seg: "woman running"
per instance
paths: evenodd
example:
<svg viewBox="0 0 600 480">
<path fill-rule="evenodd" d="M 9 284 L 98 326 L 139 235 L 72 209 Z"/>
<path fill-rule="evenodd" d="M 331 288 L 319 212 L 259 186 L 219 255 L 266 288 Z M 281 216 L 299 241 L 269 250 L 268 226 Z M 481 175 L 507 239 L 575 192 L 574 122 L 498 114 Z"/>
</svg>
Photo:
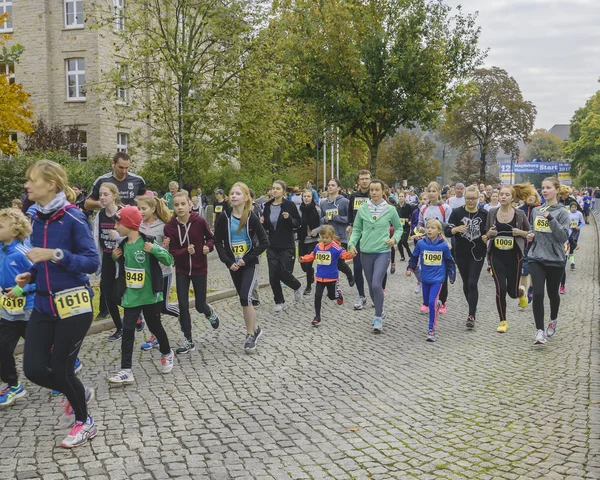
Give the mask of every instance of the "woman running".
<svg viewBox="0 0 600 480">
<path fill-rule="evenodd" d="M 281 284 L 282 282 L 294 291 L 294 297 L 296 301 L 301 301 L 301 284 L 293 274 L 295 258 L 295 245 L 294 232 L 301 224 L 301 219 L 296 205 L 291 201 L 284 198 L 287 187 L 284 181 L 278 180 L 272 184 L 272 191 L 273 199 L 265 204 L 261 220 L 269 238 L 269 247 L 267 251 L 270 284 L 274 295 L 275 307 L 275 312 L 282 312 L 286 306 Z"/>
<path fill-rule="evenodd" d="M 446 237 L 456 237 L 454 249 L 455 261 L 461 276 L 463 284 L 463 291 L 468 304 L 469 311 L 466 323 L 466 328 L 474 328 L 478 301 L 478 281 L 484 264 L 486 253 L 486 245 L 482 238 L 487 221 L 488 213 L 477 205 L 479 193 L 477 186 L 470 186 L 465 189 L 465 205 L 452 211 L 445 232 Z"/>
<path fill-rule="evenodd" d="M 405 261 L 406 259 L 404 249 L 406 250 L 407 254 L 406 256 L 411 257 L 411 250 L 408 241 L 409 236 L 411 232 L 410 221 L 415 207 L 412 205 L 406 202 L 405 193 L 402 191 L 397 194 L 398 201 L 396 207 L 403 229 L 403 233 L 399 243 L 398 244 L 398 248 L 400 255 L 400 260 Z"/>
<path fill-rule="evenodd" d="M 523 260 L 522 263 L 521 280 L 521 284 L 527 291 L 528 304 L 532 302 L 533 296 L 533 288 L 530 282 L 530 278 L 528 258 L 528 254 L 530 243 L 526 242 Z M 532 194 L 528 196 L 523 205 L 517 207 L 525 213 L 530 225 L 532 225 L 533 221 L 532 217 L 533 209 L 541 204 L 540 196 L 532 185 Z"/>
<path fill-rule="evenodd" d="M 362 205 L 357 211 L 349 244 L 348 252 L 352 255 L 357 255 L 356 245 L 360 242 L 361 256 L 361 261 L 369 289 L 370 295 L 375 306 L 375 314 L 372 324 L 374 333 L 381 333 L 385 316 L 384 309 L 384 302 L 383 281 L 390 263 L 390 248 L 398 242 L 402 234 L 402 227 L 396 209 L 387 203 L 383 195 L 385 188 L 383 181 L 375 179 L 371 181 L 369 189 L 370 199 Z M 390 238 L 390 225 L 394 227 L 394 235 Z"/>
<path fill-rule="evenodd" d="M 247 185 L 241 182 L 237 182 L 230 188 L 229 199 L 232 210 L 226 210 L 217 223 L 215 233 L 215 245 L 221 261 L 229 268 L 230 274 L 240 300 L 247 332 L 244 348 L 247 354 L 253 352 L 262 333 L 253 304 L 252 292 L 258 280 L 259 257 L 268 248 L 268 237 L 258 217 L 253 213 L 252 199 Z"/>
<path fill-rule="evenodd" d="M 531 193 L 532 188 L 530 184 L 513 185 L 504 185 L 499 192 L 500 207 L 490 209 L 487 220 L 486 229 L 487 233 L 482 237 L 486 243 L 489 238 L 488 254 L 496 289 L 496 303 L 500 321 L 497 331 L 499 333 L 505 333 L 508 328 L 506 316 L 506 293 L 513 299 L 519 298 L 519 305 L 524 309 L 528 303 L 525 288 L 520 285 L 521 264 L 525 247 L 525 241 L 529 228 L 529 223 L 523 211 L 512 207 L 513 200 L 517 198 L 527 198 Z"/>
<path fill-rule="evenodd" d="M 316 204 L 312 190 L 306 189 L 302 195 L 302 203 L 300 207 L 301 219 L 301 225 L 298 231 L 298 256 L 300 257 L 312 253 L 319 240 L 319 233 L 321 229 L 321 212 L 319 208 Z M 302 269 L 306 274 L 306 287 L 303 294 L 308 297 L 312 292 L 312 285 L 314 282 L 314 271 L 313 262 L 305 262 L 300 264 Z"/>
<path fill-rule="evenodd" d="M 70 423 L 74 420 L 74 424 L 61 444 L 63 448 L 78 447 L 95 437 L 98 430 L 86 406 L 94 395 L 93 389 L 84 386 L 74 373 L 74 365 L 84 338 L 92 322 L 93 316 L 91 298 L 93 294 L 87 274 L 95 273 L 101 264 L 89 224 L 83 212 L 71 203 L 76 199 L 68 184 L 67 176 L 62 166 L 52 161 L 40 160 L 27 170 L 25 186 L 29 199 L 36 202 L 37 214 L 32 217 L 32 244 L 41 246 L 28 251 L 27 256 L 34 264 L 28 272 L 16 276 L 16 282 L 21 288 L 30 283 L 36 283 L 36 293 L 33 310 L 27 327 L 23 363 L 24 373 L 29 380 L 48 389 L 61 391 L 68 400 L 63 419 Z"/>
<path fill-rule="evenodd" d="M 548 177 L 542 183 L 542 193 L 546 204 L 533 210 L 533 224 L 527 237 L 529 241 L 533 241 L 529 251 L 529 261 L 531 278 L 533 285 L 533 310 L 536 328 L 534 344 L 541 345 L 546 344 L 546 337 L 552 337 L 556 332 L 560 302 L 559 286 L 565 266 L 566 256 L 564 245 L 568 239 L 569 231 L 569 213 L 558 200 L 558 194 L 560 185 L 557 179 L 553 177 Z M 550 302 L 550 320 L 547 331 L 544 328 L 544 290 L 545 286 Z"/>
</svg>

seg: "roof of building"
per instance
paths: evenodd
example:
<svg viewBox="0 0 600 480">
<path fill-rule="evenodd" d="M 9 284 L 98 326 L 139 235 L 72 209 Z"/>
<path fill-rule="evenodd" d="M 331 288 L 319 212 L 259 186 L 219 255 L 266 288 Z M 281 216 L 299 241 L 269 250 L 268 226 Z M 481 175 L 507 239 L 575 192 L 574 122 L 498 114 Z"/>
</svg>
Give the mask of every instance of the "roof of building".
<svg viewBox="0 0 600 480">
<path fill-rule="evenodd" d="M 564 141 L 568 141 L 570 134 L 570 124 L 556 124 L 548 131 L 549 133 L 554 135 L 560 138 Z"/>
</svg>

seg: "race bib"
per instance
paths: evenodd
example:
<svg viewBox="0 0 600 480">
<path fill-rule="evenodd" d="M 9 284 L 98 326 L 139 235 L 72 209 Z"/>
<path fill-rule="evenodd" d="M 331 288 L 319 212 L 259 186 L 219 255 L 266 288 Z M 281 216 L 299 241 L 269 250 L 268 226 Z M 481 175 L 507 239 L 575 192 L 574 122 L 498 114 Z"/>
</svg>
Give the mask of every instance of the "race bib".
<svg viewBox="0 0 600 480">
<path fill-rule="evenodd" d="M 354 204 L 353 206 L 354 210 L 358 210 L 362 204 L 366 202 L 369 199 L 365 197 L 361 197 L 359 198 L 355 198 L 354 200 Z"/>
<path fill-rule="evenodd" d="M 3 308 L 11 315 L 20 315 L 24 313 L 24 308 L 26 301 L 25 297 L 21 297 L 11 298 L 5 295 L 0 298 L 0 303 Z"/>
<path fill-rule="evenodd" d="M 409 220 L 406 218 L 400 218 L 400 222 L 403 223 L 407 223 Z"/>
<path fill-rule="evenodd" d="M 443 252 L 429 251 L 424 251 L 423 256 L 423 263 L 428 266 L 442 266 Z"/>
<path fill-rule="evenodd" d="M 502 250 L 509 250 L 513 249 L 514 245 L 514 238 L 512 237 L 505 237 L 499 236 L 501 237 L 495 237 L 494 240 L 494 245 L 497 249 Z"/>
<path fill-rule="evenodd" d="M 571 221 L 570 226 L 570 228 L 573 228 L 578 227 L 578 221 Z"/>
<path fill-rule="evenodd" d="M 244 256 L 248 250 L 248 247 L 246 242 L 236 242 L 232 244 L 232 249 L 233 253 L 236 258 L 240 258 Z"/>
<path fill-rule="evenodd" d="M 547 219 L 542 216 L 537 216 L 534 221 L 534 230 L 537 232 L 551 232 L 551 228 L 550 227 Z"/>
<path fill-rule="evenodd" d="M 330 252 L 317 252 L 315 256 L 315 260 L 317 264 L 322 265 L 330 265 L 331 263 L 332 257 Z"/>
<path fill-rule="evenodd" d="M 217 206 L 215 206 L 214 211 L 216 213 L 221 213 L 223 209 L 223 206 L 221 205 Z"/>
<path fill-rule="evenodd" d="M 146 275 L 145 269 L 141 268 L 142 269 L 131 268 L 125 267 L 125 278 L 126 288 L 139 289 L 143 288 L 145 281 L 145 273 Z"/>
<path fill-rule="evenodd" d="M 92 312 L 91 298 L 87 287 L 81 286 L 59 292 L 54 296 L 54 300 L 59 317 L 63 319 L 82 314 Z"/>
<path fill-rule="evenodd" d="M 332 216 L 338 215 L 338 209 L 330 209 L 325 211 L 328 220 L 330 220 L 334 217 Z"/>
</svg>

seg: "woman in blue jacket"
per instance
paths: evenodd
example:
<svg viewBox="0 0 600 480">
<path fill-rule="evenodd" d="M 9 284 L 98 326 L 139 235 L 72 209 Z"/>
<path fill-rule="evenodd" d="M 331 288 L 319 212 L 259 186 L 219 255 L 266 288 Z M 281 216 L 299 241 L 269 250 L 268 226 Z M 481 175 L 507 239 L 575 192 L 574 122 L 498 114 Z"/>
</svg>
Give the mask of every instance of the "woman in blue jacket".
<svg viewBox="0 0 600 480">
<path fill-rule="evenodd" d="M 84 444 L 96 435 L 96 426 L 86 407 L 93 396 L 93 390 L 84 386 L 75 375 L 74 366 L 81 344 L 91 324 L 93 316 L 91 300 L 92 294 L 87 275 L 95 272 L 99 266 L 99 257 L 87 218 L 71 201 L 75 200 L 74 192 L 70 189 L 64 169 L 57 163 L 42 159 L 27 170 L 25 186 L 29 199 L 36 202 L 37 213 L 33 216 L 31 242 L 33 247 L 26 255 L 33 264 L 29 271 L 16 276 L 16 283 L 22 288 L 31 283 L 36 283 L 36 295 L 26 334 L 23 363 L 25 376 L 34 383 L 49 389 L 63 392 L 68 401 L 63 419 L 74 425 L 60 446 L 64 448 L 73 448 Z"/>
</svg>

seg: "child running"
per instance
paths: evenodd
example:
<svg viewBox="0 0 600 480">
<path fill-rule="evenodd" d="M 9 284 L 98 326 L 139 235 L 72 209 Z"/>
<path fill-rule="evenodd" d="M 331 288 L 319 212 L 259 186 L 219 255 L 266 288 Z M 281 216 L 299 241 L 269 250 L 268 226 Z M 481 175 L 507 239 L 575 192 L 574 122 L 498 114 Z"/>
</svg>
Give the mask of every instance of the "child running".
<svg viewBox="0 0 600 480">
<path fill-rule="evenodd" d="M 22 288 L 15 285 L 15 277 L 31 269 L 32 263 L 26 258 L 26 254 L 29 250 L 24 243 L 25 239 L 29 237 L 32 229 L 29 221 L 21 211 L 11 208 L 0 210 L 0 287 L 2 291 L 0 298 L 1 311 L 0 328 L 0 378 L 7 387 L 0 392 L 0 407 L 7 406 L 15 402 L 17 398 L 23 397 L 26 393 L 24 386 L 19 380 L 14 357 L 14 351 L 20 338 L 25 338 L 26 327 L 33 308 L 36 284 L 27 284 Z"/>
<path fill-rule="evenodd" d="M 349 260 L 354 256 L 344 250 L 339 243 L 339 237 L 336 237 L 334 227 L 330 225 L 325 225 L 321 228 L 320 235 L 320 241 L 311 253 L 300 258 L 301 262 L 311 262 L 315 261 L 317 265 L 315 277 L 316 282 L 314 306 L 315 306 L 315 316 L 311 324 L 316 327 L 321 324 L 321 311 L 322 297 L 326 287 L 329 300 L 337 300 L 337 305 L 342 305 L 344 300 L 341 289 L 337 287 L 339 278 L 339 274 L 338 259 Z"/>
<path fill-rule="evenodd" d="M 164 202 L 157 197 L 145 195 L 136 198 L 137 205 L 142 215 L 142 222 L 139 230 L 147 236 L 152 236 L 158 244 L 164 247 L 164 231 L 165 225 L 171 218 L 171 213 Z M 172 266 L 161 265 L 163 276 L 163 300 L 161 304 L 161 313 L 170 315 L 174 317 L 178 318 L 180 313 L 178 306 L 169 304 L 169 299 L 172 283 L 173 271 Z M 145 351 L 150 350 L 158 345 L 157 337 L 151 336 L 149 340 L 141 345 L 141 349 Z"/>
<path fill-rule="evenodd" d="M 142 311 L 150 331 L 158 340 L 161 357 L 161 371 L 166 374 L 172 371 L 174 362 L 174 353 L 169 344 L 169 340 L 161 322 L 160 314 L 163 297 L 163 276 L 159 262 L 164 265 L 173 265 L 173 258 L 167 250 L 157 244 L 152 237 L 139 232 L 142 219 L 141 213 L 135 206 L 127 206 L 115 214 L 116 220 L 115 228 L 121 236 L 126 238 L 113 252 L 112 256 L 118 264 L 118 274 L 117 285 L 122 298 L 121 303 L 124 309 L 121 361 L 121 370 L 107 381 L 111 384 L 130 384 L 134 382 L 132 370 L 132 357 L 136 322 Z"/>
<path fill-rule="evenodd" d="M 431 218 L 426 221 L 426 237 L 418 242 L 412 253 L 407 270 L 406 275 L 411 276 L 420 261 L 421 269 L 421 281 L 423 296 L 423 304 L 428 306 L 429 312 L 429 326 L 427 338 L 428 343 L 437 341 L 436 328 L 440 305 L 439 296 L 444 283 L 449 277 L 450 283 L 454 283 L 456 275 L 456 267 L 448 244 L 442 236 L 442 225 L 439 220 Z"/>
<path fill-rule="evenodd" d="M 584 216 L 581 211 L 578 210 L 576 204 L 572 203 L 570 206 L 570 218 L 569 241 L 569 257 L 570 269 L 573 270 L 575 269 L 574 253 L 578 246 L 581 230 L 585 224 Z"/>
<path fill-rule="evenodd" d="M 176 353 L 180 355 L 186 354 L 195 350 L 195 343 L 192 337 L 192 325 L 189 310 L 189 287 L 192 283 L 195 296 L 195 309 L 206 317 L 213 329 L 217 329 L 219 325 L 219 318 L 211 306 L 206 303 L 207 283 L 207 254 L 214 249 L 214 236 L 205 219 L 190 211 L 191 206 L 187 190 L 181 190 L 174 195 L 173 204 L 175 216 L 167 223 L 164 230 L 166 244 L 175 261 L 176 279 L 176 285 L 180 314 L 180 324 L 185 338 L 182 344 L 177 348 Z"/>
</svg>

